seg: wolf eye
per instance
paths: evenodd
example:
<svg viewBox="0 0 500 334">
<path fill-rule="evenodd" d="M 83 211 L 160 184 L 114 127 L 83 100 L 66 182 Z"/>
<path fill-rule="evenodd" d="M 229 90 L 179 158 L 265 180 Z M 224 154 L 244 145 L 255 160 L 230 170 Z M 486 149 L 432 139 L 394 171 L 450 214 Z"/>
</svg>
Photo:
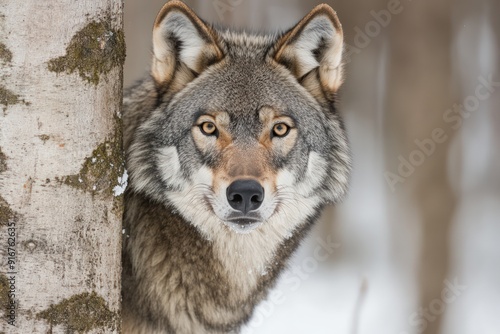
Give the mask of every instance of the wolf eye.
<svg viewBox="0 0 500 334">
<path fill-rule="evenodd" d="M 287 136 L 290 130 L 290 127 L 287 125 L 283 123 L 277 123 L 279 124 L 275 124 L 273 128 L 273 133 L 272 133 L 274 137 L 283 137 Z"/>
<path fill-rule="evenodd" d="M 202 132 L 202 133 L 208 136 L 216 135 L 217 133 L 217 128 L 214 123 L 210 122 L 205 122 L 200 125 L 200 128 Z"/>
</svg>

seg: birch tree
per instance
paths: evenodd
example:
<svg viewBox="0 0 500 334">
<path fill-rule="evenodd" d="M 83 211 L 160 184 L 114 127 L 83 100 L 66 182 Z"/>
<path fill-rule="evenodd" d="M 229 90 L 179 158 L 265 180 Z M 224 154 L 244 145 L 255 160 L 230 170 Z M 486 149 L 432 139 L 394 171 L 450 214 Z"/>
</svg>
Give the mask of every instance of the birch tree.
<svg viewBox="0 0 500 334">
<path fill-rule="evenodd" d="M 21 1 L 0 0 L 0 274 L 0 333 L 119 333 L 122 193 L 126 183 L 122 154 L 120 119 L 124 42 L 122 28 L 122 0 L 71 1 L 67 0 L 43 1 L 29 0 Z"/>
</svg>

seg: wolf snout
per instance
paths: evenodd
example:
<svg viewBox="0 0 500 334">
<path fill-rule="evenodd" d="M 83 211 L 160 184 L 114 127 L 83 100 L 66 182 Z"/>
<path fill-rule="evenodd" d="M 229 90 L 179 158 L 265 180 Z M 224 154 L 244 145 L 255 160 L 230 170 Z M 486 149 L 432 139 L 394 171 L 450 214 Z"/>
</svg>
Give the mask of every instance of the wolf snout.
<svg viewBox="0 0 500 334">
<path fill-rule="evenodd" d="M 257 181 L 253 180 L 237 180 L 230 184 L 228 188 L 226 193 L 228 202 L 232 208 L 243 213 L 243 214 L 247 215 L 250 211 L 258 209 L 261 205 L 264 199 L 264 189 Z"/>
</svg>

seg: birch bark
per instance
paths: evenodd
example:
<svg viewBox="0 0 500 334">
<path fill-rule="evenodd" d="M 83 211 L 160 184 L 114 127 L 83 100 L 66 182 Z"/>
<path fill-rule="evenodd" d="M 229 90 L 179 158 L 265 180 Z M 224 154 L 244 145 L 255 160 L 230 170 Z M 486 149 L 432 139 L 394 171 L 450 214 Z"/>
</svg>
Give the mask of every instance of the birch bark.
<svg viewBox="0 0 500 334">
<path fill-rule="evenodd" d="M 122 94 L 122 68 L 124 57 L 124 45 L 122 27 L 122 0 L 71 1 L 67 0 L 43 1 L 30 0 L 20 1 L 0 0 L 0 304 L 0 333 L 118 333 L 120 324 L 121 230 L 122 201 L 121 194 L 126 182 L 122 156 L 120 114 Z"/>
</svg>

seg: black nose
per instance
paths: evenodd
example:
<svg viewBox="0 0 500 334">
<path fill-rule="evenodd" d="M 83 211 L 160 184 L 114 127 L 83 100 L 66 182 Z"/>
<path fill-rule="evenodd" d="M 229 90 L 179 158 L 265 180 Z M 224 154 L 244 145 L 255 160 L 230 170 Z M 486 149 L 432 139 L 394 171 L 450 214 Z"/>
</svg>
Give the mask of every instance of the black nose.
<svg viewBox="0 0 500 334">
<path fill-rule="evenodd" d="M 261 205 L 263 201 L 264 197 L 264 190 L 262 186 L 257 182 L 253 180 L 239 180 L 232 183 L 227 189 L 227 198 L 229 203 L 231 207 L 246 214 L 251 211 L 258 209 Z"/>
</svg>

